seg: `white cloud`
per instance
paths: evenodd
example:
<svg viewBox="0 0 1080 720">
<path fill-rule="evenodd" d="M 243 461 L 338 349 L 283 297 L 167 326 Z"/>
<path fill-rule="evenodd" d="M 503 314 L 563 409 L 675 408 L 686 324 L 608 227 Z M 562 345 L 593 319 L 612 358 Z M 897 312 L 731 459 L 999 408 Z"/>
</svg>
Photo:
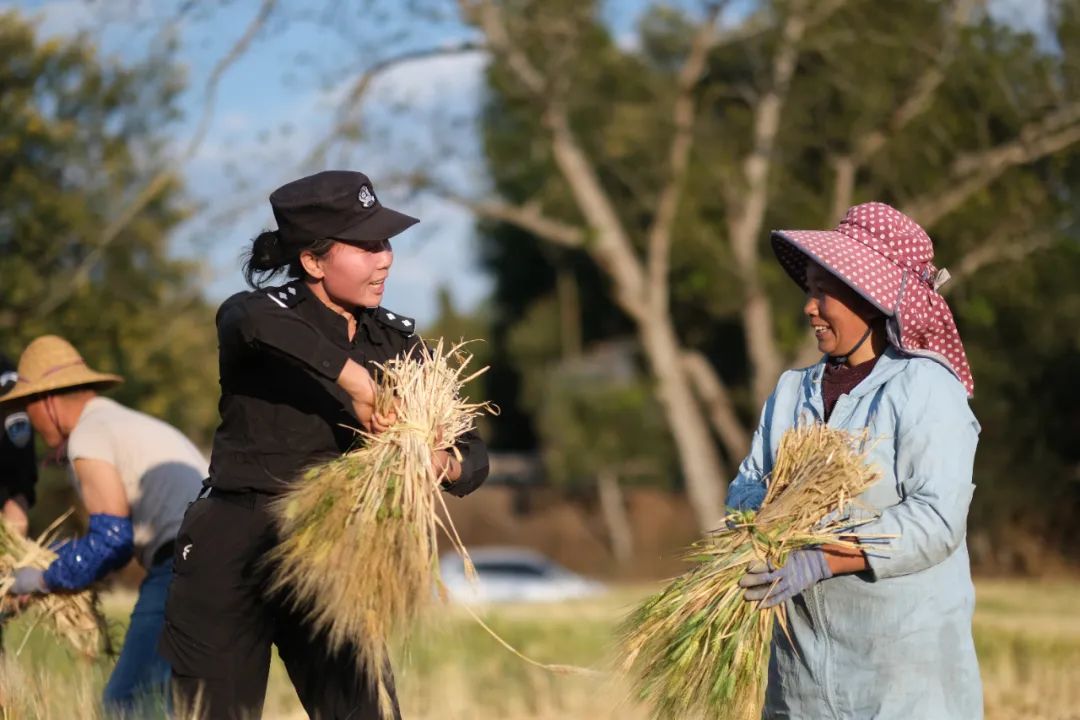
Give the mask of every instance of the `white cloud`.
<svg viewBox="0 0 1080 720">
<path fill-rule="evenodd" d="M 487 53 L 477 52 L 432 57 L 402 64 L 387 71 L 373 84 L 371 96 L 374 102 L 392 104 L 406 103 L 423 108 L 433 108 L 447 103 L 475 105 L 475 101 L 479 99 L 483 84 L 483 71 L 488 61 Z"/>
</svg>

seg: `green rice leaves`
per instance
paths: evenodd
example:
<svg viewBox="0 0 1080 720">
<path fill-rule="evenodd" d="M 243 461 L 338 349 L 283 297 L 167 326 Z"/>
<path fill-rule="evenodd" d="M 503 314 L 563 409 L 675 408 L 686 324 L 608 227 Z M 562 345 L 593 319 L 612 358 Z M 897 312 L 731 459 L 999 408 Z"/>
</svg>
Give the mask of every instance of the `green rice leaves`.
<svg viewBox="0 0 1080 720">
<path fill-rule="evenodd" d="M 738 582 L 752 562 L 769 561 L 781 567 L 792 550 L 829 543 L 856 547 L 859 539 L 851 535 L 851 522 L 845 519 L 853 499 L 875 483 L 879 475 L 865 461 L 866 438 L 812 423 L 789 430 L 781 440 L 763 504 L 758 511 L 734 511 L 725 518 L 725 527 L 712 533 L 689 549 L 686 558 L 692 567 L 634 610 L 621 626 L 621 666 L 630 676 L 637 698 L 650 704 L 655 718 L 726 718 L 756 720 L 761 717 L 770 647 L 776 626 L 786 633 L 784 605 L 764 610 L 745 600 Z"/>
</svg>

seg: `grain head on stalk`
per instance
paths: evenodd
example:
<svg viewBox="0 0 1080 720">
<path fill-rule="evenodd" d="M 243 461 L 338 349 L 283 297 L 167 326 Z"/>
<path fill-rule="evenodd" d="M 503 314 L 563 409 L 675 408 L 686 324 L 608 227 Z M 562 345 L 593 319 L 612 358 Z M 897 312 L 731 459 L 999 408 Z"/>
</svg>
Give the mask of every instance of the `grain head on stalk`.
<svg viewBox="0 0 1080 720">
<path fill-rule="evenodd" d="M 393 408 L 398 420 L 386 431 L 376 435 L 361 433 L 362 446 L 337 459 L 310 469 L 272 507 L 280 527 L 280 542 L 270 556 L 274 589 L 288 594 L 338 650 L 350 643 L 358 650 L 385 713 L 389 712 L 387 643 L 393 634 L 407 633 L 439 588 L 437 535 L 441 529 L 469 565 L 468 556 L 448 517 L 441 490 L 442 479 L 432 467 L 432 453 L 437 450 L 456 452 L 454 442 L 474 426 L 476 418 L 490 407 L 484 403 L 469 403 L 462 398 L 462 387 L 486 369 L 469 373 L 470 356 L 460 344 L 447 347 L 441 341 L 432 347 L 420 344 L 404 357 L 393 359 L 381 367 L 377 404 L 381 415 Z"/>
<path fill-rule="evenodd" d="M 761 716 L 773 628 L 786 629 L 785 605 L 764 609 L 744 600 L 739 581 L 751 563 L 765 560 L 781 567 L 791 551 L 824 543 L 857 546 L 860 539 L 848 516 L 856 497 L 878 480 L 878 472 L 866 463 L 866 435 L 857 436 L 819 424 L 806 424 L 790 429 L 781 440 L 764 501 L 758 511 L 730 513 L 724 526 L 695 545 L 687 556 L 693 567 L 638 607 L 622 625 L 620 666 L 628 673 L 639 698 L 651 704 L 656 718 L 719 717 L 757 720 Z"/>
<path fill-rule="evenodd" d="M 30 629 L 42 627 L 81 656 L 92 660 L 108 650 L 108 635 L 106 622 L 93 591 L 85 590 L 77 593 L 53 593 L 32 596 L 24 611 L 36 615 Z M 58 556 L 47 547 L 54 538 L 55 528 L 69 515 L 70 511 L 58 519 L 36 540 L 24 537 L 0 517 L 0 611 L 18 612 L 13 600 L 7 593 L 14 581 L 11 572 L 19 567 L 47 568 Z"/>
</svg>

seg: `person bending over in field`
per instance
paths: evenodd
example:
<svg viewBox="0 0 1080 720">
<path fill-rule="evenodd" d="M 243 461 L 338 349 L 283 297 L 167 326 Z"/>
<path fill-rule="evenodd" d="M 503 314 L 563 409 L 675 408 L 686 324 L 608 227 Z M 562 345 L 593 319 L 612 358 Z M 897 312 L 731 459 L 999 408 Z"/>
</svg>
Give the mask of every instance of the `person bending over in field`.
<svg viewBox="0 0 1080 720">
<path fill-rule="evenodd" d="M 28 595 L 81 590 L 127 564 L 133 556 L 146 572 L 130 620 L 124 644 L 103 694 L 109 717 L 130 713 L 140 701 L 159 704 L 168 700 L 169 666 L 155 649 L 163 625 L 165 602 L 171 577 L 176 535 L 186 508 L 196 497 L 207 472 L 207 460 L 184 435 L 171 425 L 98 395 L 97 391 L 121 382 L 121 377 L 90 370 L 74 347 L 61 337 L 43 336 L 33 341 L 20 356 L 17 383 L 0 401 L 5 406 L 23 406 L 34 428 L 51 448 L 65 447 L 76 489 L 89 516 L 88 534 L 57 548 L 57 559 L 44 571 L 30 567 L 16 568 L 11 594 Z"/>
</svg>

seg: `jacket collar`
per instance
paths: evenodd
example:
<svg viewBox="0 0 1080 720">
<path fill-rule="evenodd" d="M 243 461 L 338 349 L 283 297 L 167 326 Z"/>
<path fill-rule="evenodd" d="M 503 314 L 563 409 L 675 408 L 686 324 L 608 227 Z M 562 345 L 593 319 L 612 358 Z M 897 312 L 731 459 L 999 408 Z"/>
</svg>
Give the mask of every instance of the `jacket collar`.
<svg viewBox="0 0 1080 720">
<path fill-rule="evenodd" d="M 346 318 L 333 311 L 317 298 L 304 281 L 298 280 L 293 283 L 297 288 L 297 308 L 300 313 L 320 330 L 327 338 L 339 343 L 348 343 L 348 322 Z M 360 332 L 362 327 L 366 328 L 366 323 L 370 322 L 370 314 L 366 309 L 358 308 L 353 314 L 357 321 L 357 332 Z"/>
<path fill-rule="evenodd" d="M 383 333 L 377 324 L 375 317 L 376 308 L 365 308 L 363 309 L 358 309 L 355 314 L 359 322 L 358 332 L 361 328 L 365 333 L 367 338 L 372 344 L 379 345 L 383 344 Z"/>
<path fill-rule="evenodd" d="M 848 394 L 854 398 L 859 398 L 875 391 L 905 368 L 910 359 L 890 344 L 880 357 L 871 373 Z M 818 363 L 810 368 L 803 385 L 805 400 L 821 397 L 821 384 L 825 369 L 826 355 Z"/>
<path fill-rule="evenodd" d="M 296 299 L 296 306 L 302 314 L 330 339 L 347 343 L 348 324 L 346 319 L 329 308 L 316 297 L 307 284 L 300 279 L 288 284 L 297 288 Z M 375 316 L 378 308 L 358 308 L 352 312 L 357 321 L 357 333 L 364 332 L 368 341 L 375 345 L 381 345 L 384 341 L 384 332 L 379 326 Z"/>
</svg>

